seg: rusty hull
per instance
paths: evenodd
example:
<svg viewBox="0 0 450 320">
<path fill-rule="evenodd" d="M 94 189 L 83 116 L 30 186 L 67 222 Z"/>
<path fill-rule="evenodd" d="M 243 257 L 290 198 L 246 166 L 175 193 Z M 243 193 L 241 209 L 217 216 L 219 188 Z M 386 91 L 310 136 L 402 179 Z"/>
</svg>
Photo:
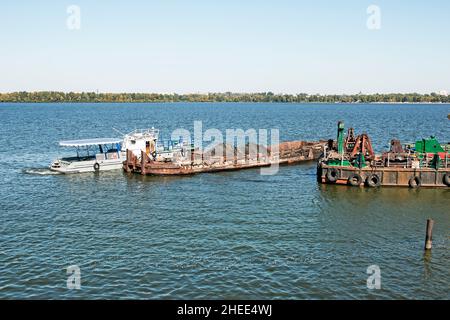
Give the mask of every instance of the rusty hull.
<svg viewBox="0 0 450 320">
<path fill-rule="evenodd" d="M 127 150 L 127 159 L 123 164 L 124 171 L 138 173 L 145 175 L 184 175 L 200 173 L 226 171 L 238 170 L 269 166 L 274 165 L 293 164 L 305 161 L 317 160 L 323 152 L 324 142 L 314 142 L 292 141 L 278 144 L 278 152 L 273 154 L 268 147 L 266 154 L 257 153 L 252 159 L 248 155 L 248 148 L 246 148 L 246 154 L 239 154 L 234 151 L 234 157 L 230 159 L 225 156 L 217 156 L 205 153 L 201 154 L 196 151 L 192 150 L 190 161 L 168 162 L 154 161 L 144 152 L 141 153 L 141 159 L 139 159 L 131 152 Z M 276 147 L 271 149 L 277 150 Z"/>
</svg>

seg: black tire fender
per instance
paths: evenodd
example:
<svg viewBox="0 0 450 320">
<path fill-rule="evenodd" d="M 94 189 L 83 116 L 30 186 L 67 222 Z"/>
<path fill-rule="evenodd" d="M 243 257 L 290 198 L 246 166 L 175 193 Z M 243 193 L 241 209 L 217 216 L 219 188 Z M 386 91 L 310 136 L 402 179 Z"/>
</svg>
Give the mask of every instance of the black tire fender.
<svg viewBox="0 0 450 320">
<path fill-rule="evenodd" d="M 444 176 L 443 180 L 446 185 L 449 186 L 450 186 L 450 173 L 446 173 Z"/>
<path fill-rule="evenodd" d="M 421 178 L 418 176 L 414 176 L 410 178 L 408 183 L 410 188 L 417 188 L 421 187 Z"/>
<path fill-rule="evenodd" d="M 100 170 L 100 166 L 99 163 L 96 163 L 93 165 L 94 171 L 98 172 Z"/>
<path fill-rule="evenodd" d="M 326 177 L 327 181 L 331 183 L 335 183 L 338 179 L 339 172 L 338 171 L 336 168 L 331 168 L 327 169 Z"/>
<path fill-rule="evenodd" d="M 352 186 L 360 186 L 363 180 L 361 176 L 359 174 L 355 173 L 351 175 L 350 175 L 348 179 L 348 184 Z"/>
<path fill-rule="evenodd" d="M 369 187 L 377 187 L 381 186 L 381 178 L 376 174 L 372 174 L 368 176 L 367 175 L 366 181 L 366 185 Z"/>
</svg>

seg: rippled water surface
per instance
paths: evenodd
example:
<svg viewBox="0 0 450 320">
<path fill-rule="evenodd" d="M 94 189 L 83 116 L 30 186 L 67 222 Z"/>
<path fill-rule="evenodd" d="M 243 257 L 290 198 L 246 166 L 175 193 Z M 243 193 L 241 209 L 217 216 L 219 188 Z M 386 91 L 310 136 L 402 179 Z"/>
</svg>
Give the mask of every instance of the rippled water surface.
<svg viewBox="0 0 450 320">
<path fill-rule="evenodd" d="M 58 140 L 114 136 L 113 127 L 125 132 L 137 128 L 155 126 L 168 136 L 175 128 L 193 129 L 193 120 L 203 120 L 203 129 L 252 128 L 279 128 L 282 140 L 312 140 L 334 138 L 338 119 L 370 134 L 376 149 L 380 152 L 392 137 L 406 142 L 432 135 L 443 141 L 450 141 L 450 105 L 319 105 L 262 104 L 0 104 L 0 173 L 0 298 L 136 298 L 140 299 L 201 298 L 273 299 L 280 298 L 314 299 L 391 298 L 449 298 L 450 268 L 449 252 L 450 228 L 450 189 L 424 189 L 418 190 L 383 188 L 377 190 L 317 185 L 314 163 L 283 167 L 275 176 L 261 176 L 257 170 L 198 175 L 186 177 L 143 177 L 115 171 L 97 174 L 51 175 L 45 168 L 51 160 L 67 152 L 58 149 Z M 81 269 L 81 290 L 68 290 L 66 284 L 66 267 L 77 264 Z M 430 255 L 423 252 L 425 224 L 428 217 L 435 219 L 434 247 Z M 382 289 L 367 290 L 367 268 L 377 264 L 381 270 Z"/>
</svg>

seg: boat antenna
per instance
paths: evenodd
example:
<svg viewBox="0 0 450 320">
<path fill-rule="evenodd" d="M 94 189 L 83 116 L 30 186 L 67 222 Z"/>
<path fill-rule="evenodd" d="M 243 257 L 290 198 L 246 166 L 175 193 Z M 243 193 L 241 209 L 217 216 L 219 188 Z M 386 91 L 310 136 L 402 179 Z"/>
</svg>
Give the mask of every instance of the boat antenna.
<svg viewBox="0 0 450 320">
<path fill-rule="evenodd" d="M 125 136 L 125 134 L 119 130 L 113 127 L 112 128 L 113 130 L 117 132 L 123 136 Z"/>
</svg>

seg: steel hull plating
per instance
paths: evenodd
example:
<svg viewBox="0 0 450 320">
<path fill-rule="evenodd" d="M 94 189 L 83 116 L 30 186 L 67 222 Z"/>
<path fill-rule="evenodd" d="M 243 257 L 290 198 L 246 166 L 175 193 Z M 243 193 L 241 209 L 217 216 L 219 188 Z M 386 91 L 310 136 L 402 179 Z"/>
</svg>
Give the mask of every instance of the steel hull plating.
<svg viewBox="0 0 450 320">
<path fill-rule="evenodd" d="M 56 161 L 50 166 L 50 170 L 65 174 L 80 173 L 84 173 L 102 171 L 117 170 L 122 168 L 123 159 L 110 159 L 112 160 L 108 160 L 96 161 L 98 160 L 79 161 L 67 162 L 62 160 Z M 98 166 L 97 171 L 94 167 L 97 162 Z"/>
<path fill-rule="evenodd" d="M 443 168 L 439 169 L 427 168 L 406 168 L 384 167 L 366 167 L 361 169 L 359 168 L 344 166 L 332 166 L 320 163 L 318 164 L 318 180 L 322 183 L 346 185 L 350 185 L 350 179 L 356 174 L 361 177 L 361 182 L 358 184 L 362 186 L 364 185 L 368 186 L 367 179 L 376 174 L 379 178 L 379 186 L 417 187 L 417 182 L 419 181 L 421 187 L 449 187 L 445 182 L 445 178 L 446 174 L 450 174 L 450 170 Z M 337 170 L 336 181 L 330 181 L 327 177 L 327 173 L 332 170 Z M 414 184 L 415 177 L 418 177 Z"/>
</svg>

